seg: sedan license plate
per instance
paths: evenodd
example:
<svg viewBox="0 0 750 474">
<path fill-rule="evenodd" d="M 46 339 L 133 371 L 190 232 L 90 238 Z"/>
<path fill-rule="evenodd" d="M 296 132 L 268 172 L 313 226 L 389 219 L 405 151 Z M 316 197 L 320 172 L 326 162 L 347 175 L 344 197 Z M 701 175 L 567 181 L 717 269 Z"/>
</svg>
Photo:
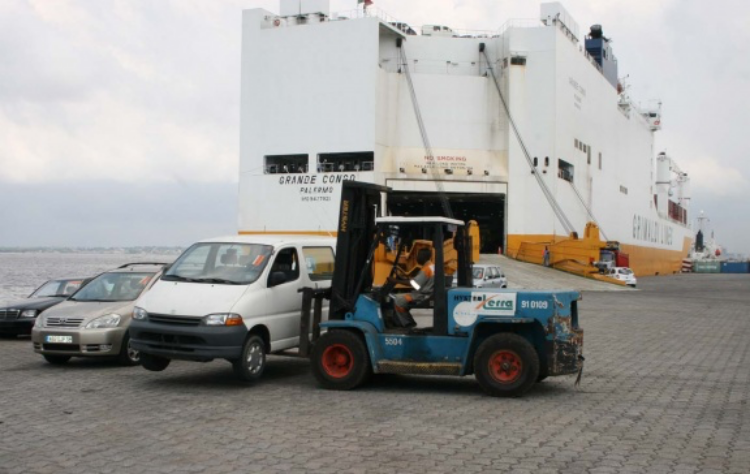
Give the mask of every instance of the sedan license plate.
<svg viewBox="0 0 750 474">
<path fill-rule="evenodd" d="M 46 338 L 45 342 L 50 343 L 73 343 L 73 337 L 69 335 L 47 335 Z"/>
</svg>

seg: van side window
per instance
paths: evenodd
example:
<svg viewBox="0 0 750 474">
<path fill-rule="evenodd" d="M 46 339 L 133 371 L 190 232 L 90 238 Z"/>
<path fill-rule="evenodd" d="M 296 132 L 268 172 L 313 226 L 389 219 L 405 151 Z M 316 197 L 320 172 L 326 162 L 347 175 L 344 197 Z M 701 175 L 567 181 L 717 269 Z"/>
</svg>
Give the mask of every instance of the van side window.
<svg viewBox="0 0 750 474">
<path fill-rule="evenodd" d="M 299 279 L 299 262 L 296 250 L 295 248 L 287 248 L 279 251 L 277 254 L 269 274 L 269 278 L 273 277 L 274 273 L 281 272 L 285 274 L 285 282 L 293 281 Z"/>
<path fill-rule="evenodd" d="M 334 259 L 333 249 L 330 247 L 303 247 L 302 252 L 307 267 L 308 275 L 311 281 L 331 280 L 333 275 Z"/>
</svg>

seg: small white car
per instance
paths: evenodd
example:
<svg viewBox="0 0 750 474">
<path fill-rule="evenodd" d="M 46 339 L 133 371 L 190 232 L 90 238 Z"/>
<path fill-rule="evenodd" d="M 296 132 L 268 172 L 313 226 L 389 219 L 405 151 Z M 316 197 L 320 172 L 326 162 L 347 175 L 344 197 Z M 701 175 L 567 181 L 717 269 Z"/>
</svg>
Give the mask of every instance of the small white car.
<svg viewBox="0 0 750 474">
<path fill-rule="evenodd" d="M 475 264 L 472 269 L 473 277 L 473 288 L 507 288 L 507 279 L 501 269 L 497 265 L 483 264 Z"/>
<path fill-rule="evenodd" d="M 636 276 L 630 268 L 626 267 L 614 267 L 609 270 L 609 276 L 618 280 L 623 281 L 628 285 L 632 287 L 636 287 L 637 281 Z"/>
</svg>

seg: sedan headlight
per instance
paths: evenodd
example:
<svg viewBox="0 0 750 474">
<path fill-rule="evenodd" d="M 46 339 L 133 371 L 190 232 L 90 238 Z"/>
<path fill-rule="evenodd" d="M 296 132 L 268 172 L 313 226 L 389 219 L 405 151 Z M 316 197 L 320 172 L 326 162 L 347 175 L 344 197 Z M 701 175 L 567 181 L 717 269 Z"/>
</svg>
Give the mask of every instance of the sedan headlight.
<svg viewBox="0 0 750 474">
<path fill-rule="evenodd" d="M 239 314 L 231 313 L 221 313 L 217 314 L 210 314 L 203 318 L 204 322 L 207 326 L 238 326 L 243 324 L 242 318 Z"/>
<path fill-rule="evenodd" d="M 97 318 L 89 322 L 85 327 L 85 329 L 108 328 L 112 328 L 117 327 L 121 319 L 121 316 L 117 314 L 109 314 Z"/>
<path fill-rule="evenodd" d="M 22 311 L 20 314 L 21 318 L 34 318 L 38 316 L 39 311 L 35 309 L 29 309 Z"/>
<path fill-rule="evenodd" d="M 146 320 L 148 316 L 148 312 L 144 309 L 140 307 L 136 306 L 133 311 L 133 318 L 136 320 Z"/>
<path fill-rule="evenodd" d="M 46 316 L 43 315 L 43 314 L 38 317 L 35 320 L 34 326 L 40 328 L 46 327 L 45 326 L 46 320 Z"/>
</svg>

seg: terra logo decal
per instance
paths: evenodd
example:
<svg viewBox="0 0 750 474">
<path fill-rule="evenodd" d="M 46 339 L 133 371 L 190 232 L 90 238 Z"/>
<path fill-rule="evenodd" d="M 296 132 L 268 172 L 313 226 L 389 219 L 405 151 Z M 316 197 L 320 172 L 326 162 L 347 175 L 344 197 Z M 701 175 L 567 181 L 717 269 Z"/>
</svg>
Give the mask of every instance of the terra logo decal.
<svg viewBox="0 0 750 474">
<path fill-rule="evenodd" d="M 476 311 L 482 309 L 492 311 L 514 311 L 514 300 L 505 299 L 506 295 L 493 295 L 481 301 L 476 307 Z"/>
</svg>

